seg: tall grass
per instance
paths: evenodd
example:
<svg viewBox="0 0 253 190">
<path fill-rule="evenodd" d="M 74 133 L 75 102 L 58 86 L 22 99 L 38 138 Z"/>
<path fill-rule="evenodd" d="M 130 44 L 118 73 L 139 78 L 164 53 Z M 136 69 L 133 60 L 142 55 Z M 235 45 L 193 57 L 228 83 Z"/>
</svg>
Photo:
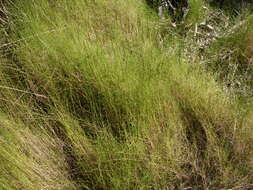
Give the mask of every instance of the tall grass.
<svg viewBox="0 0 253 190">
<path fill-rule="evenodd" d="M 0 68 L 1 120 L 0 127 L 0 189 L 8 190 L 61 189 L 177 189 L 246 189 L 252 187 L 252 113 L 241 114 L 240 105 L 226 93 L 213 75 L 205 71 L 182 53 L 184 45 L 177 37 L 169 38 L 170 33 L 161 34 L 164 30 L 154 14 L 148 11 L 144 1 L 124 0 L 113 1 L 93 0 L 54 1 L 44 0 L 32 1 L 25 0 L 21 1 L 12 1 L 8 6 L 10 12 L 11 26 L 7 28 L 9 49 L 2 52 Z M 204 1 L 191 1 L 194 8 L 188 22 L 199 22 L 200 18 L 198 11 Z"/>
</svg>

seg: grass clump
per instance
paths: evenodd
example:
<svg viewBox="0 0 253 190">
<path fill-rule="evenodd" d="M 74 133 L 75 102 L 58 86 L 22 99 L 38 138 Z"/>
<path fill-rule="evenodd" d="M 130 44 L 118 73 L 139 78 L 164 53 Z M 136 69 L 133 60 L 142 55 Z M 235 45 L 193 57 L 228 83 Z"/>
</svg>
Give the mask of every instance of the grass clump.
<svg viewBox="0 0 253 190">
<path fill-rule="evenodd" d="M 2 44 L 0 71 L 1 116 L 0 131 L 0 189 L 9 190 L 34 189 L 102 189 L 199 189 L 250 189 L 253 181 L 252 174 L 252 117 L 250 104 L 246 109 L 225 90 L 212 72 L 208 72 L 201 67 L 202 59 L 189 57 L 187 43 L 192 43 L 197 52 L 198 44 L 191 37 L 190 29 L 183 31 L 183 27 L 173 30 L 171 26 L 161 27 L 158 18 L 148 10 L 145 1 L 105 1 L 101 0 L 91 1 L 55 1 L 43 0 L 33 1 L 23 0 L 6 4 L 10 13 L 8 22 L 9 26 L 5 28 L 5 40 Z M 201 1 L 190 1 L 192 9 L 185 21 L 198 25 L 206 13 L 198 13 L 207 2 Z M 246 41 L 237 47 L 248 51 Z M 229 47 L 229 41 L 225 41 L 217 47 Z M 215 52 L 215 42 L 210 51 Z M 239 36 L 247 36 L 244 32 Z M 210 57 L 207 52 L 206 59 Z"/>
<path fill-rule="evenodd" d="M 46 134 L 33 132 L 23 125 L 21 121 L 12 121 L 2 114 L 1 115 L 1 131 L 0 129 L 1 139 L 0 143 L 1 145 L 1 154 L 0 158 L 1 164 L 1 171 L 0 186 L 2 190 L 17 189 L 67 189 L 75 189 L 74 183 L 69 180 L 68 175 L 69 175 L 66 171 L 67 166 L 65 162 L 65 157 L 62 150 L 63 144 L 56 138 L 51 138 Z"/>
</svg>

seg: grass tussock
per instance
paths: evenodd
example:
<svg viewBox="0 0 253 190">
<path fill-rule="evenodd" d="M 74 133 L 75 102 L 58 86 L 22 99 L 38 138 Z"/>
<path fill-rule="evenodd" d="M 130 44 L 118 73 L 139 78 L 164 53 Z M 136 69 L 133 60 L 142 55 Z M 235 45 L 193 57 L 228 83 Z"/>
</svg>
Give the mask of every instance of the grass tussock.
<svg viewBox="0 0 253 190">
<path fill-rule="evenodd" d="M 5 22 L 0 33 L 3 37 L 0 46 L 0 189 L 7 190 L 45 190 L 121 189 L 251 189 L 253 182 L 252 174 L 253 168 L 253 150 L 252 105 L 249 96 L 245 97 L 247 104 L 241 102 L 242 95 L 233 92 L 243 87 L 229 88 L 223 84 L 233 81 L 220 74 L 226 72 L 226 76 L 232 76 L 230 65 L 250 65 L 252 46 L 251 33 L 251 14 L 240 15 L 243 22 L 236 18 L 226 21 L 231 29 L 225 34 L 223 21 L 216 22 L 216 17 L 207 16 L 217 14 L 222 10 L 211 6 L 204 0 L 190 0 L 190 10 L 185 20 L 175 27 L 170 20 L 159 20 L 154 12 L 150 10 L 145 1 L 124 0 L 112 1 L 95 0 L 51 1 L 47 0 L 27 1 L 5 1 Z M 217 22 L 212 32 L 222 34 L 219 38 L 210 38 L 203 52 L 203 38 L 198 31 L 207 36 L 204 20 L 212 23 Z M 227 58 L 221 58 L 220 53 L 227 53 Z M 237 26 L 237 22 L 243 24 L 237 28 L 232 26 Z M 250 70 L 246 76 L 252 75 Z M 247 83 L 250 90 L 251 85 Z"/>
</svg>

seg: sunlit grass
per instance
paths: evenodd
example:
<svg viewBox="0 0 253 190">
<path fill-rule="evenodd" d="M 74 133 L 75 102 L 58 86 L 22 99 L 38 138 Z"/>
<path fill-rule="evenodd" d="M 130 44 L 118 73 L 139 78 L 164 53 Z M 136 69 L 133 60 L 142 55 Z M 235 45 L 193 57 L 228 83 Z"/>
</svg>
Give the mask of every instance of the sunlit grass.
<svg viewBox="0 0 253 190">
<path fill-rule="evenodd" d="M 4 47 L 9 47 L 0 54 L 0 114 L 0 189 L 8 190 L 71 189 L 182 189 L 191 187 L 193 189 L 219 189 L 248 188 L 252 182 L 252 122 L 251 105 L 245 111 L 238 102 L 225 91 L 215 76 L 199 66 L 201 60 L 196 58 L 194 62 L 184 54 L 185 49 L 184 38 L 181 31 L 165 30 L 154 13 L 149 10 L 144 1 L 124 0 L 113 1 L 93 0 L 54 1 L 44 0 L 32 1 L 14 1 L 8 5 L 12 19 Z M 186 24 L 197 24 L 204 18 L 204 12 L 199 12 L 205 1 L 199 1 L 190 1 L 192 9 L 186 20 Z"/>
</svg>

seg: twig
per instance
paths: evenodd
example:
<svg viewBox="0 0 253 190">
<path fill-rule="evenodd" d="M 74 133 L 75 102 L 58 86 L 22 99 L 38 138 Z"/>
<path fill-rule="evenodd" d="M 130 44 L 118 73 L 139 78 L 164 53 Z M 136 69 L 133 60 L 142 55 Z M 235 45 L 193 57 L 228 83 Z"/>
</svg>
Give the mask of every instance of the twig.
<svg viewBox="0 0 253 190">
<path fill-rule="evenodd" d="M 34 95 L 38 97 L 39 97 L 43 98 L 48 99 L 48 97 L 44 95 L 39 94 L 26 91 L 14 88 L 6 86 L 4 86 L 0 85 L 0 88 L 3 89 L 11 90 L 24 93 Z"/>
<path fill-rule="evenodd" d="M 30 39 L 34 39 L 34 38 L 39 36 L 42 35 L 52 33 L 54 32 L 63 30 L 67 28 L 66 26 L 60 29 L 61 30 L 54 29 L 40 33 L 35 34 L 27 37 L 26 38 L 22 38 L 15 41 L 4 44 L 1 46 L 0 45 L 0 49 L 10 45 L 15 44 L 21 41 L 24 41 Z"/>
<path fill-rule="evenodd" d="M 194 37 L 196 37 L 198 33 L 198 24 L 195 24 L 195 28 Z"/>
<path fill-rule="evenodd" d="M 174 12 L 176 9 L 172 4 L 170 1 L 171 0 L 165 0 L 165 1 L 167 4 L 168 5 L 173 9 Z"/>
</svg>

